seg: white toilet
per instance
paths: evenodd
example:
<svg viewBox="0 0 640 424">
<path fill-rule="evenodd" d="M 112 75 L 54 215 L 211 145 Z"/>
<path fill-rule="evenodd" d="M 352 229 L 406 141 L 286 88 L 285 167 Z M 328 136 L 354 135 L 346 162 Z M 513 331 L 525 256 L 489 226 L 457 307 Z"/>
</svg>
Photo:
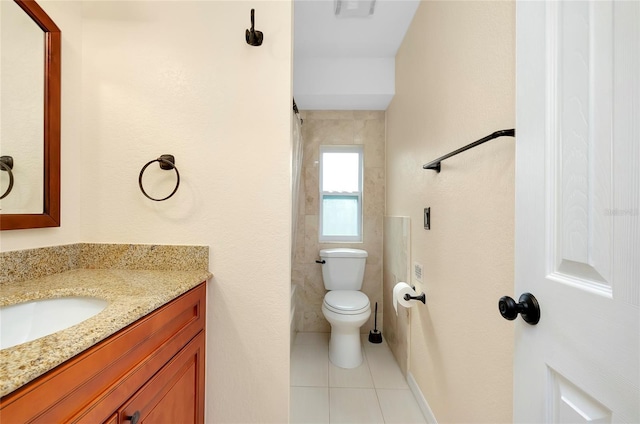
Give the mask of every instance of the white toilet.
<svg viewBox="0 0 640 424">
<path fill-rule="evenodd" d="M 336 248 L 334 249 L 324 249 L 320 251 L 323 278 L 325 289 L 330 290 L 325 295 L 322 307 L 323 314 L 331 325 L 331 334 L 329 348 L 329 358 L 333 364 L 342 368 L 354 368 L 359 366 L 363 360 L 361 348 L 360 327 L 366 323 L 371 314 L 369 298 L 363 293 L 359 291 L 362 287 L 366 260 L 368 254 L 364 250 L 344 248 Z"/>
</svg>

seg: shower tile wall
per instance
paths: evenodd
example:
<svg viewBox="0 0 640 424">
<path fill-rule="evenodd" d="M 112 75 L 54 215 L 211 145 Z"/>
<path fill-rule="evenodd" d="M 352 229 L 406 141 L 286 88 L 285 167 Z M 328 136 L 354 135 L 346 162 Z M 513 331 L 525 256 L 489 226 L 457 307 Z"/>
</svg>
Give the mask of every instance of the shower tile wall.
<svg viewBox="0 0 640 424">
<path fill-rule="evenodd" d="M 410 268 L 410 217 L 396 217 L 384 216 L 384 241 L 383 254 L 384 260 L 383 264 L 384 272 L 383 284 L 384 308 L 385 319 L 383 329 L 383 333 L 404 375 L 407 374 L 408 355 L 409 309 L 399 307 L 397 317 L 393 307 L 392 294 L 393 288 L 397 282 L 409 282 Z"/>
<path fill-rule="evenodd" d="M 373 309 L 376 301 L 379 305 L 378 328 L 382 328 L 382 264 L 383 218 L 385 203 L 385 111 L 302 111 L 301 116 L 304 122 L 302 128 L 304 151 L 302 179 L 300 186 L 298 227 L 296 233 L 296 248 L 292 270 L 292 282 L 298 286 L 297 307 L 301 312 L 296 324 L 297 331 L 312 332 L 330 332 L 330 326 L 322 314 L 321 307 L 325 291 L 322 280 L 320 265 L 315 263 L 321 248 L 348 247 L 366 250 L 369 254 L 366 265 L 363 290 L 369 298 Z M 322 144 L 345 145 L 360 144 L 364 145 L 363 232 L 363 243 L 319 243 L 318 236 L 319 205 L 318 158 L 319 148 Z M 364 325 L 361 330 L 367 334 L 373 327 L 373 312 L 369 323 Z"/>
</svg>

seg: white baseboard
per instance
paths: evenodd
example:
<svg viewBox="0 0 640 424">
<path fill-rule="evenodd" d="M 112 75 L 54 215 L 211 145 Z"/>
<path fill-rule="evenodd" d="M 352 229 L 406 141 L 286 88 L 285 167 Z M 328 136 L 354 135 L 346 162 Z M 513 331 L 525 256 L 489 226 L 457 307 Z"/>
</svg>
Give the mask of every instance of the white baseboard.
<svg viewBox="0 0 640 424">
<path fill-rule="evenodd" d="M 416 381 L 411 372 L 408 372 L 407 377 L 407 381 L 411 391 L 416 399 L 425 419 L 428 424 L 437 424 L 437 421 L 434 415 Z"/>
</svg>

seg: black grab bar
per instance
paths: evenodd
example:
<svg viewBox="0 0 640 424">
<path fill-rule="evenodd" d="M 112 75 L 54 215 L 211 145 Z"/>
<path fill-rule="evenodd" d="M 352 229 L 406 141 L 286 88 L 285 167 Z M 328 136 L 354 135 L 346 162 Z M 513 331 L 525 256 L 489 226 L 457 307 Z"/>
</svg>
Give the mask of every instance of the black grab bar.
<svg viewBox="0 0 640 424">
<path fill-rule="evenodd" d="M 465 146 L 447 154 L 424 165 L 423 164 L 423 169 L 427 169 L 434 170 L 439 173 L 441 170 L 441 161 L 442 161 L 458 154 L 477 146 L 493 139 L 505 136 L 515 137 L 515 129 L 506 129 L 497 131 L 485 137 L 471 143 Z"/>
</svg>

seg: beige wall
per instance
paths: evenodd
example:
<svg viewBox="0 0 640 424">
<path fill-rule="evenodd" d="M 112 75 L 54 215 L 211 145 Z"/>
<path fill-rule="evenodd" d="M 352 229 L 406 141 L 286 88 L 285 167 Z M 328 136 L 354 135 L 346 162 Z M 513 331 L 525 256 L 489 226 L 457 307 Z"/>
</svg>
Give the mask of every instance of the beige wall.
<svg viewBox="0 0 640 424">
<path fill-rule="evenodd" d="M 201 2 L 63 2 L 52 4 L 53 17 L 61 26 L 63 37 L 63 212 L 61 229 L 2 232 L 3 250 L 76 242 L 188 244 L 210 245 L 210 269 L 215 276 L 208 286 L 207 347 L 207 423 L 287 422 L 289 409 L 289 325 L 291 192 L 290 185 L 292 46 L 292 2 L 283 1 L 260 1 L 255 12 L 266 42 L 262 47 L 247 46 L 243 34 L 249 23 L 251 4 L 234 1 Z M 151 202 L 138 189 L 138 174 L 145 163 L 165 153 L 175 154 L 182 181 L 176 196 L 164 202 Z M 175 183 L 175 174 L 158 170 L 156 165 L 145 172 L 145 185 L 150 194 L 168 194 Z"/>
<path fill-rule="evenodd" d="M 387 216 L 411 216 L 411 260 L 423 264 L 427 305 L 411 309 L 409 367 L 439 423 L 510 422 L 512 418 L 512 362 L 513 324 L 501 318 L 496 305 L 500 297 L 513 292 L 514 158 L 514 138 L 500 138 L 443 162 L 441 174 L 422 169 L 423 164 L 499 129 L 513 128 L 515 124 L 515 8 L 513 2 L 494 2 L 424 1 L 420 6 L 396 58 L 396 95 L 387 112 Z M 423 207 L 431 207 L 431 231 L 422 229 Z"/>
<path fill-rule="evenodd" d="M 369 332 L 373 327 L 373 313 L 375 302 L 379 303 L 378 323 L 380 328 L 382 324 L 382 255 L 383 221 L 385 190 L 384 152 L 385 138 L 385 113 L 381 111 L 302 111 L 301 115 L 304 121 L 302 128 L 304 151 L 298 225 L 296 233 L 298 238 L 292 273 L 292 283 L 299 285 L 298 307 L 301 311 L 301 322 L 297 323 L 297 331 L 330 332 L 330 326 L 322 314 L 321 307 L 325 292 L 320 265 L 316 264 L 320 249 L 336 247 L 349 247 L 367 250 L 368 254 L 362 291 L 367 294 L 372 306 L 372 315 L 369 323 L 360 328 L 362 332 Z M 318 172 L 318 162 L 319 147 L 323 144 L 348 145 L 353 144 L 364 144 L 363 231 L 363 243 L 319 243 L 318 238 L 319 189 Z"/>
</svg>

